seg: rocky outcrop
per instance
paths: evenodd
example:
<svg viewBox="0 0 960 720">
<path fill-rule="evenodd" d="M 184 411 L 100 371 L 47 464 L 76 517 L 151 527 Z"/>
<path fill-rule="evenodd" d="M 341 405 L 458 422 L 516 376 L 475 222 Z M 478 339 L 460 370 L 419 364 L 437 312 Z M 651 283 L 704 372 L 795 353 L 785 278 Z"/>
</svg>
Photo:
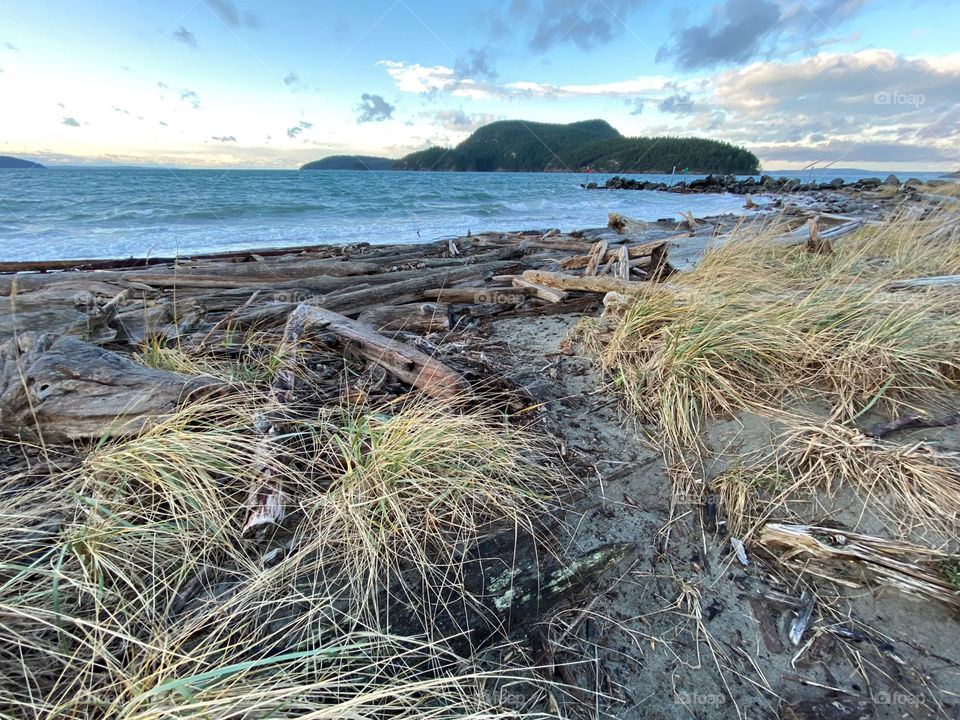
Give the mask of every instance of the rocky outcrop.
<svg viewBox="0 0 960 720">
<path fill-rule="evenodd" d="M 847 184 L 841 177 L 827 182 L 803 182 L 800 178 L 775 177 L 768 175 L 761 175 L 759 180 L 751 176 L 740 178 L 734 175 L 711 175 L 688 182 L 684 181 L 671 185 L 661 182 L 653 182 L 617 176 L 610 178 L 602 185 L 593 182 L 580 185 L 586 190 L 654 190 L 678 193 L 730 193 L 737 194 L 758 193 L 806 193 L 846 189 L 861 190 L 874 190 L 882 186 L 891 186 L 903 189 L 913 187 L 920 184 L 919 180 L 912 178 L 903 183 L 892 173 L 884 180 L 878 177 L 863 178 Z"/>
</svg>

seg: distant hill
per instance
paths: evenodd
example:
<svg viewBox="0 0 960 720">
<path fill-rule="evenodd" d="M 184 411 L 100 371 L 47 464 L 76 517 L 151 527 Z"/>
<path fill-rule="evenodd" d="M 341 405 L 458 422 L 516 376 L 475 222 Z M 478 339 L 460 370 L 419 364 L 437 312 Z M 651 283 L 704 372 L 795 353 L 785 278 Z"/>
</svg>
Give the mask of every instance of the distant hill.
<svg viewBox="0 0 960 720">
<path fill-rule="evenodd" d="M 604 120 L 589 120 L 568 124 L 557 124 L 516 121 L 499 121 L 481 127 L 455 148 L 435 147 L 412 153 L 397 161 L 369 158 L 383 163 L 378 169 L 465 171 L 561 172 L 565 171 L 580 172 L 588 169 L 603 173 L 670 173 L 674 167 L 698 174 L 722 173 L 755 174 L 759 171 L 759 161 L 753 153 L 728 143 L 700 138 L 662 137 L 626 138 Z M 305 165 L 302 169 L 356 169 L 342 166 L 321 166 L 334 157 Z"/>
<path fill-rule="evenodd" d="M 0 156 L 0 169 L 15 169 L 34 168 L 41 169 L 45 167 L 41 164 L 9 156 Z"/>
<path fill-rule="evenodd" d="M 349 155 L 337 155 L 327 157 L 320 160 L 307 163 L 299 168 L 303 170 L 392 170 L 397 161 L 392 159 L 369 156 Z"/>
</svg>

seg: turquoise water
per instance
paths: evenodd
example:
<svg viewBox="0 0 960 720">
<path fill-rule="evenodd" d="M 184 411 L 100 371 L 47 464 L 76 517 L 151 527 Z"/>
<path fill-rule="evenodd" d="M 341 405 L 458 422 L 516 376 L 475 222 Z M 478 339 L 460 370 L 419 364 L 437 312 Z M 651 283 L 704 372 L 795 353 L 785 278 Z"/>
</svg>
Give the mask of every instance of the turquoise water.
<svg viewBox="0 0 960 720">
<path fill-rule="evenodd" d="M 566 230 L 605 226 L 610 211 L 641 219 L 676 218 L 678 210 L 692 210 L 699 215 L 741 211 L 743 197 L 728 195 L 682 195 L 648 191 L 586 192 L 579 185 L 587 180 L 602 183 L 611 175 L 498 173 L 200 170 L 59 168 L 44 170 L 0 170 L 0 261 L 73 258 L 166 256 L 211 251 L 326 243 L 345 244 L 364 241 L 376 244 L 414 242 L 479 231 L 551 228 Z M 671 177 L 646 175 L 642 179 L 669 182 Z M 830 174 L 813 177 L 818 181 L 838 176 Z"/>
</svg>

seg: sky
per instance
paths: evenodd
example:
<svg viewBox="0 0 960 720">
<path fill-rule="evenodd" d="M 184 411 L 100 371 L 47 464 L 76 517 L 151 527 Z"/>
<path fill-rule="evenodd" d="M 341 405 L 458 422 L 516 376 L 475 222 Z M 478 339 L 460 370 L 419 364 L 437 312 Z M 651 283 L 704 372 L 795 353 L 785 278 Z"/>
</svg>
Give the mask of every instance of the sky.
<svg viewBox="0 0 960 720">
<path fill-rule="evenodd" d="M 726 0 L 715 4 L 645 0 L 513 0 L 489 1 L 353 0 L 349 2 L 241 0 L 84 0 L 0 0 L 0 152 L 50 164 L 127 164 L 197 167 L 289 168 L 333 154 L 365 154 L 395 157 L 434 145 L 455 145 L 480 126 L 500 118 L 561 123 L 602 117 L 627 136 L 698 136 L 726 140 L 755 152 L 766 169 L 799 169 L 809 165 L 887 170 L 955 170 L 960 168 L 960 6 L 955 0 Z"/>
</svg>

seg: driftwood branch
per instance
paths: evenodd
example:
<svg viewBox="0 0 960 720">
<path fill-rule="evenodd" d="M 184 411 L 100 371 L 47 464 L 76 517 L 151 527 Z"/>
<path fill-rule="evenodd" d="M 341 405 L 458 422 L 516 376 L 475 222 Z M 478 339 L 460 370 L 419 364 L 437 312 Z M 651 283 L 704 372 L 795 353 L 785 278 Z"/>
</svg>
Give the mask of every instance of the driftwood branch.
<svg viewBox="0 0 960 720">
<path fill-rule="evenodd" d="M 829 578 L 831 572 L 836 574 L 837 581 L 850 585 L 850 580 L 841 576 L 846 568 L 853 566 L 881 581 L 908 593 L 938 600 L 956 608 L 960 608 L 960 598 L 944 573 L 937 568 L 948 563 L 956 566 L 958 559 L 943 552 L 901 541 L 866 535 L 854 532 L 815 526 L 768 523 L 761 532 L 758 542 L 769 549 L 782 551 L 784 561 L 801 557 L 804 567 L 814 566 L 821 569 L 820 576 Z"/>
</svg>

